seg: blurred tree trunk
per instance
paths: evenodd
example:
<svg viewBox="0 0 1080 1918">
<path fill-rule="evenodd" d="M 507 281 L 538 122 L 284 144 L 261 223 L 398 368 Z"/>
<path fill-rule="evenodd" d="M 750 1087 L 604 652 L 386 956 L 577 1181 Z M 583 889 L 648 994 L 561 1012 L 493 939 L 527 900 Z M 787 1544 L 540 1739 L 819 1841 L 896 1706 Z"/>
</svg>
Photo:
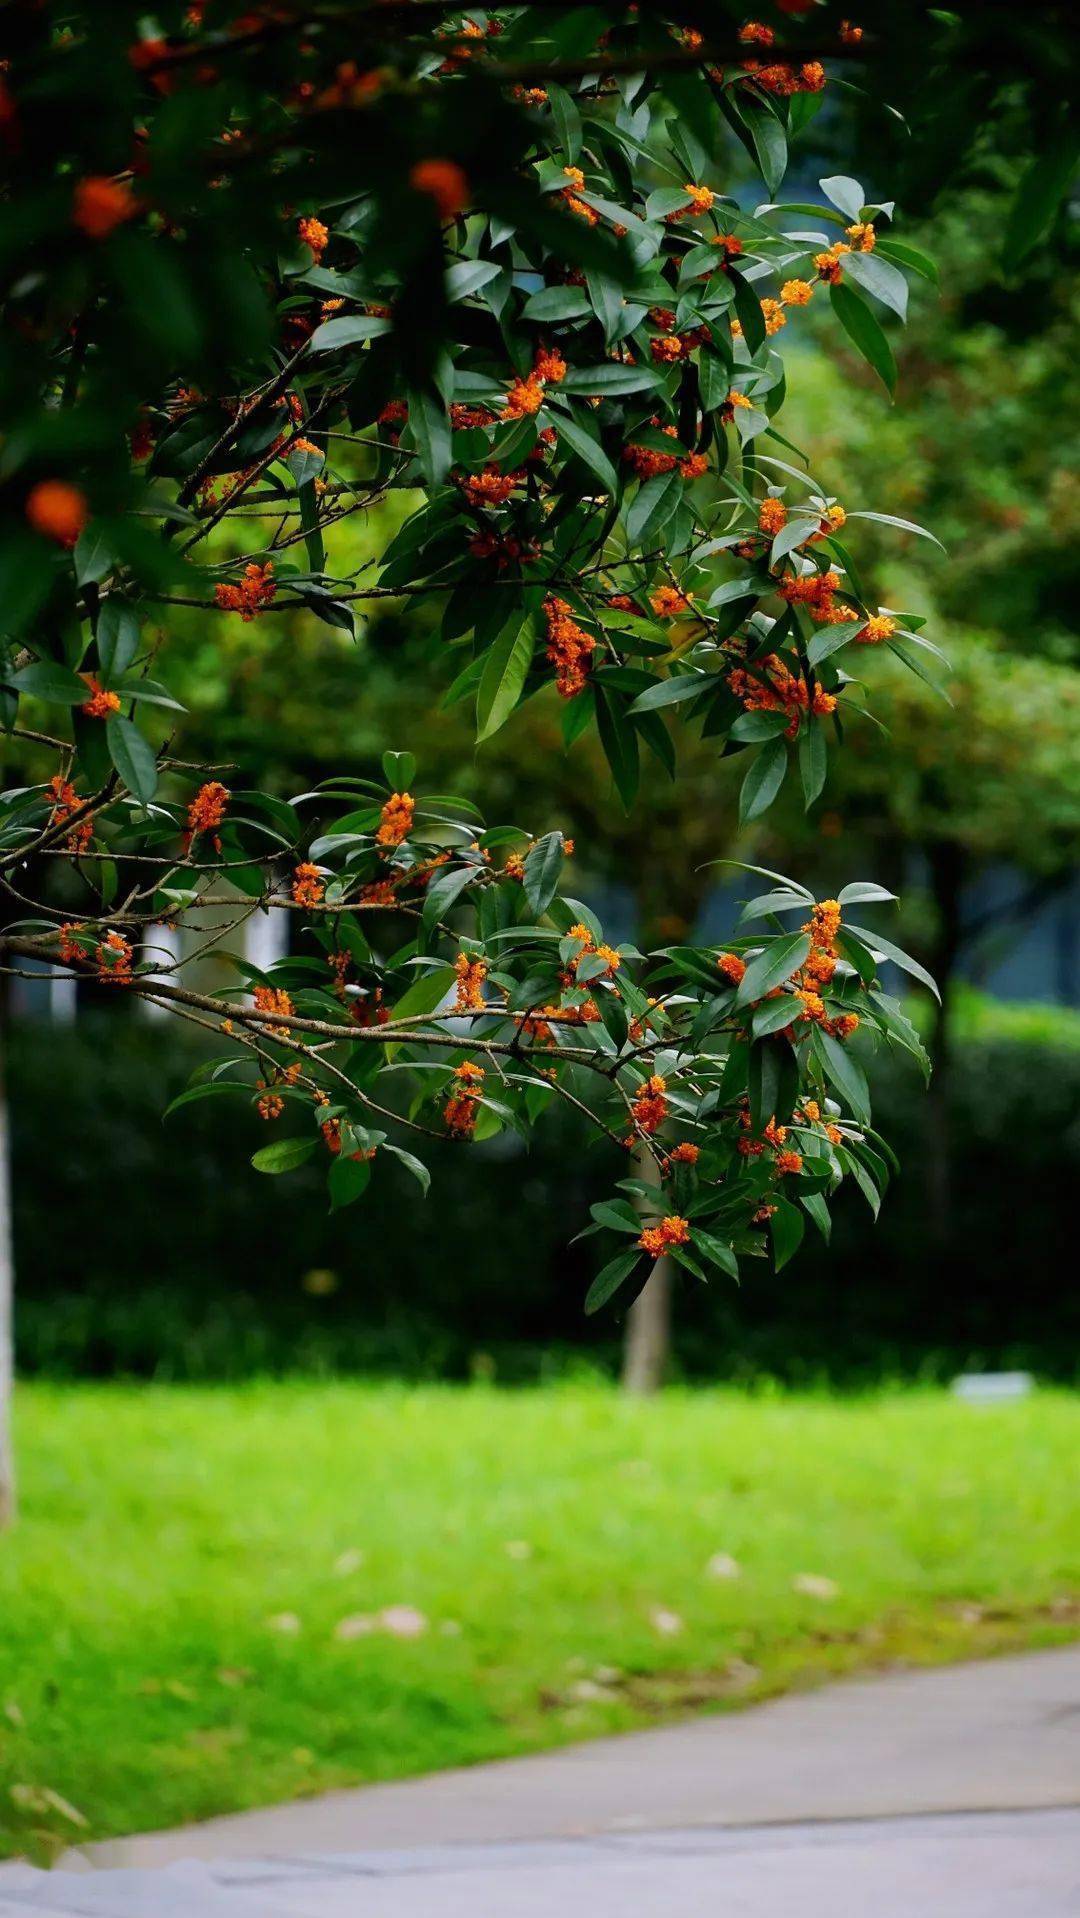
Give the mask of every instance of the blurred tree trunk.
<svg viewBox="0 0 1080 1918">
<path fill-rule="evenodd" d="M 10 1153 L 8 1132 L 4 1048 L 6 1022 L 2 982 L 0 982 L 0 1529 L 13 1520 L 15 1511 L 15 1481 L 12 1445 L 11 1406 L 13 1379 L 13 1310 L 14 1270 L 11 1207 Z"/>
<path fill-rule="evenodd" d="M 669 843 L 642 846 L 637 878 L 638 914 L 642 947 L 683 943 L 691 934 L 700 914 L 707 886 L 703 874 L 672 859 Z M 651 1274 L 627 1316 L 623 1348 L 622 1387 L 629 1395 L 648 1396 L 662 1388 L 671 1356 L 674 1265 L 665 1256 L 656 1261 Z M 635 1174 L 643 1180 L 659 1186 L 659 1174 L 650 1154 L 640 1150 L 635 1156 Z"/>
<path fill-rule="evenodd" d="M 646 1396 L 656 1393 L 663 1384 L 670 1358 L 673 1266 L 670 1258 L 662 1257 L 655 1261 L 652 1272 L 627 1315 L 623 1352 L 622 1387 L 629 1395 Z M 658 1171 L 650 1154 L 640 1147 L 635 1155 L 635 1174 L 648 1184 L 659 1185 Z"/>
<path fill-rule="evenodd" d="M 942 1249 L 948 1245 L 952 1231 L 953 1197 L 952 1143 L 950 1113 L 952 1052 L 950 1026 L 956 969 L 962 942 L 961 894 L 967 870 L 966 854 L 958 844 L 937 841 L 927 848 L 937 927 L 928 964 L 941 993 L 941 1003 L 936 1008 L 928 1046 L 933 1072 L 929 1093 L 927 1134 L 930 1147 L 927 1194 L 930 1223 L 934 1239 Z"/>
</svg>

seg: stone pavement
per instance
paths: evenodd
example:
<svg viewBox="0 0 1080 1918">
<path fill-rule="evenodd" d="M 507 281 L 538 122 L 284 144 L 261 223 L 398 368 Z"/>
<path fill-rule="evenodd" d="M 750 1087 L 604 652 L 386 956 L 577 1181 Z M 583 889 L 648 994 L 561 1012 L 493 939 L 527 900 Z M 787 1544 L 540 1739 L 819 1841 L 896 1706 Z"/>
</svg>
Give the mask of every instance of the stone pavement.
<svg viewBox="0 0 1080 1918">
<path fill-rule="evenodd" d="M 1062 1918 L 1080 1918 L 1080 1647 L 966 1666 L 848 1682 L 750 1710 L 415 1781 L 346 1792 L 94 1848 L 61 1872 L 0 1869 L 0 1918 L 285 1918 L 548 1918 L 714 1914 L 743 1918 Z"/>
</svg>

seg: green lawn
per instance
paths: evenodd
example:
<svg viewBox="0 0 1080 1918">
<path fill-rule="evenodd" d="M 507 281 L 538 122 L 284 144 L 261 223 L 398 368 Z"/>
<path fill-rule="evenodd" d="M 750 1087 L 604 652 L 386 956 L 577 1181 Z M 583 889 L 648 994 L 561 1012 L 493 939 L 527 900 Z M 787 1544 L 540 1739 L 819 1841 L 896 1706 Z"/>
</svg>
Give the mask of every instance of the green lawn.
<svg viewBox="0 0 1080 1918">
<path fill-rule="evenodd" d="M 61 1839 L 112 1834 L 160 1826 L 329 1787 L 537 1748 L 703 1705 L 735 1703 L 840 1670 L 1055 1642 L 1080 1630 L 1080 1401 L 1057 1392 L 982 1411 L 925 1391 L 853 1399 L 677 1392 L 642 1406 L 598 1386 L 535 1392 L 298 1383 L 223 1389 L 24 1386 L 18 1401 L 22 1518 L 0 1545 L 0 1850 L 42 1849 Z M 417 1637 L 339 1623 L 415 1607 L 427 1623 Z M 717 1553 L 738 1561 L 738 1577 L 705 1569 Z"/>
</svg>

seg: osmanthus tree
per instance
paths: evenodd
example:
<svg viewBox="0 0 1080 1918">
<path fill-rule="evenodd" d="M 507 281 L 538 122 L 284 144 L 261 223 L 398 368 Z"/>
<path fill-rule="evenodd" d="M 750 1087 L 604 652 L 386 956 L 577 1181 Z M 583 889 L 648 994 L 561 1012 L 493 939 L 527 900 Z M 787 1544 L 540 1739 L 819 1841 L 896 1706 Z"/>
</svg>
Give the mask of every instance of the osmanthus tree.
<svg viewBox="0 0 1080 1918">
<path fill-rule="evenodd" d="M 923 1059 L 916 1033 L 879 978 L 884 959 L 930 980 L 858 913 L 892 895 L 858 882 L 826 902 L 772 873 L 725 948 L 614 949 L 588 907 L 561 892 L 565 839 L 485 824 L 454 797 L 422 794 L 409 752 L 387 752 L 382 780 L 333 779 L 288 803 L 182 758 L 169 676 L 171 607 L 219 607 L 250 623 L 295 609 L 349 631 L 365 603 L 386 595 L 438 605 L 451 696 L 474 701 L 481 742 L 544 688 L 564 702 L 566 741 L 595 725 L 622 804 L 632 805 L 642 751 L 674 770 L 679 727 L 697 725 L 722 755 L 745 755 L 741 817 L 760 815 L 793 768 L 811 805 L 826 781 L 828 747 L 863 716 L 876 653 L 885 647 L 922 674 L 937 662 L 916 616 L 876 605 L 858 575 L 858 529 L 873 501 L 825 496 L 780 428 L 786 343 L 821 306 L 891 391 L 895 375 L 888 328 L 931 265 L 848 174 L 823 179 L 820 203 L 778 202 L 788 150 L 836 85 L 878 94 L 895 9 L 875 33 L 791 0 L 760 21 L 717 6 L 528 6 L 463 12 L 424 0 L 362 6 L 196 0 L 186 7 L 17 0 L 6 8 L 0 139 L 11 190 L 0 211 L 4 307 L 0 711 L 9 736 L 50 768 L 0 801 L 5 971 L 45 962 L 168 1009 L 223 1041 L 184 1097 L 251 1098 L 271 1127 L 291 1108 L 299 1127 L 255 1154 L 267 1173 L 324 1153 L 332 1204 L 350 1203 L 391 1156 L 427 1185 L 422 1140 L 530 1131 L 558 1101 L 654 1167 L 594 1207 L 594 1229 L 614 1239 L 587 1304 L 640 1284 L 666 1250 L 698 1277 L 771 1247 L 782 1262 L 848 1175 L 876 1209 L 889 1169 L 851 1037 L 858 1027 Z M 265 911 L 292 915 L 292 956 L 264 974 L 236 962 L 236 989 L 204 992 L 185 982 L 185 963 L 221 949 L 228 924 Z M 377 567 L 349 575 L 335 556 L 335 528 L 402 491 L 411 510 Z M 925 22 L 974 56 L 982 28 L 926 9 Z M 1027 198 L 1036 225 L 1061 169 L 1055 159 Z"/>
</svg>

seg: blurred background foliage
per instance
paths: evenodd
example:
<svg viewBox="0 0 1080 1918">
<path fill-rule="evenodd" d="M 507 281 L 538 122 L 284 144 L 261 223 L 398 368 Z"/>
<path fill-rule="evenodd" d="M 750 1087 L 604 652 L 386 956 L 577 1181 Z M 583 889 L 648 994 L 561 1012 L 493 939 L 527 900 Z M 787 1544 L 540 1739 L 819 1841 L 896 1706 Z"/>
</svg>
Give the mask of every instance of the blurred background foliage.
<svg viewBox="0 0 1080 1918">
<path fill-rule="evenodd" d="M 1000 139 L 913 237 L 938 258 L 943 290 L 923 289 L 901 340 L 899 405 L 890 410 L 855 357 L 815 349 L 813 314 L 790 366 L 792 433 L 829 493 L 938 527 L 949 556 L 863 521 L 856 554 L 885 604 L 924 613 L 953 664 L 948 702 L 909 675 L 879 673 L 874 706 L 887 731 L 853 730 L 820 807 L 807 820 L 789 797 L 752 831 L 736 833 L 735 771 L 683 732 L 677 782 L 652 767 L 632 815 L 620 812 L 594 741 L 584 738 L 564 754 L 555 697 L 540 693 L 477 755 L 468 711 L 441 703 L 451 675 L 427 616 L 390 601 L 369 614 L 356 642 L 311 618 L 254 624 L 183 613 L 172 628 L 173 684 L 190 705 L 181 744 L 285 793 L 336 772 L 368 773 L 386 743 L 416 752 L 425 784 L 475 797 L 490 820 L 563 828 L 577 839 L 574 891 L 598 905 L 613 936 L 672 940 L 696 926 L 719 938 L 740 888 L 719 887 L 704 862 L 733 854 L 790 870 L 820 891 L 858 872 L 901 890 L 904 938 L 946 985 L 944 1015 L 924 1018 L 938 1069 L 931 1101 L 899 1066 L 881 1091 L 903 1170 L 876 1232 L 857 1196 L 845 1201 L 831 1249 L 814 1242 L 778 1280 L 762 1268 L 743 1285 L 679 1290 L 674 1365 L 686 1375 L 864 1379 L 1018 1362 L 1059 1378 L 1075 1376 L 1080 1310 L 1068 1279 L 1072 1190 L 1080 1164 L 1080 920 L 1080 694 L 1073 613 L 1080 495 L 1076 457 L 1075 298 L 1066 220 L 1060 219 L 1017 280 L 1001 267 L 1002 219 L 1020 170 Z M 604 1171 L 572 1131 L 555 1125 L 530 1156 L 503 1142 L 435 1163 L 440 1209 L 426 1212 L 393 1176 L 372 1188 L 363 1208 L 332 1220 L 312 1175 L 265 1182 L 247 1169 L 258 1121 L 224 1131 L 216 1108 L 184 1110 L 162 1128 L 161 1058 L 173 1092 L 193 1065 L 191 1043 L 118 1009 L 87 1007 L 43 1047 L 32 1019 L 16 1023 L 9 1046 L 15 1132 L 19 1355 L 24 1370 L 217 1377 L 264 1369 L 358 1367 L 457 1377 L 478 1371 L 509 1379 L 617 1359 L 618 1322 L 582 1318 L 586 1253 L 565 1243 L 586 1220 L 588 1191 Z M 1056 953 L 1050 971 L 1013 966 L 1013 996 L 1059 1002 L 1019 1018 L 964 990 L 963 980 L 989 980 L 1038 925 Z M 401 496 L 350 532 L 353 561 L 378 553 L 409 506 Z M 823 112 L 806 180 L 828 169 L 835 121 Z"/>
</svg>

